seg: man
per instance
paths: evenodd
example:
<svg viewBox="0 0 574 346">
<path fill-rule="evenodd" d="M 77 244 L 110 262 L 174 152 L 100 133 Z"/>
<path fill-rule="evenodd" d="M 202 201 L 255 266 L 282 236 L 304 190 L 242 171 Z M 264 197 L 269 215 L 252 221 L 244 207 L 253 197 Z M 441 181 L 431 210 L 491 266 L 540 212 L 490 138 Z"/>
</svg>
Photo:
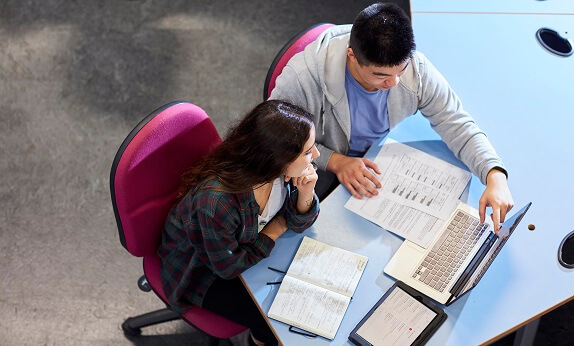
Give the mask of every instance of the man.
<svg viewBox="0 0 574 346">
<path fill-rule="evenodd" d="M 318 195 L 323 198 L 340 182 L 357 198 L 376 196 L 381 185 L 372 171 L 381 174 L 375 163 L 362 157 L 371 144 L 407 117 L 420 110 L 450 149 L 487 186 L 479 202 L 480 219 L 484 222 L 487 205 L 493 209 L 491 215 L 496 231 L 513 205 L 512 197 L 507 185 L 507 174 L 504 165 L 485 135 L 475 123 L 473 119 L 463 108 L 460 100 L 444 78 L 416 47 L 410 19 L 397 5 L 390 3 L 376 3 L 361 11 L 352 25 L 343 25 L 330 27 L 303 51 L 292 58 L 277 79 L 270 98 L 287 100 L 306 108 L 315 115 L 316 143 L 321 155 L 316 161 L 320 173 L 316 189 Z"/>
</svg>

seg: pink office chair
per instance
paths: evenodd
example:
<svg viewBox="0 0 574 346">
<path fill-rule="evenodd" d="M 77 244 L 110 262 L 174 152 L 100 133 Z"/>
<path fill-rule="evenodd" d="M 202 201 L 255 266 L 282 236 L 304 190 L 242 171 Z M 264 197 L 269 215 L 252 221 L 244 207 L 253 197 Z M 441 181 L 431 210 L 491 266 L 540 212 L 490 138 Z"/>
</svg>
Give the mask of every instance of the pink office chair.
<svg viewBox="0 0 574 346">
<path fill-rule="evenodd" d="M 273 61 L 269 69 L 265 80 L 263 100 L 267 100 L 275 86 L 276 79 L 281 73 L 288 61 L 296 54 L 304 50 L 305 47 L 312 42 L 324 31 L 335 24 L 321 23 L 312 26 L 300 32 L 290 39 L 279 52 Z"/>
<path fill-rule="evenodd" d="M 111 196 L 121 243 L 132 255 L 143 258 L 143 275 L 138 282 L 140 289 L 147 291 L 153 290 L 168 307 L 163 309 L 127 319 L 121 326 L 128 337 L 138 335 L 144 327 L 181 318 L 210 336 L 210 340 L 214 345 L 221 339 L 226 339 L 243 332 L 246 328 L 204 309 L 194 307 L 181 316 L 172 311 L 163 292 L 160 274 L 161 262 L 156 252 L 161 240 L 161 235 L 166 217 L 175 200 L 176 194 L 183 172 L 214 148 L 221 143 L 220 136 L 206 113 L 199 107 L 187 102 L 172 102 L 156 110 L 143 119 L 129 134 L 121 145 L 113 161 L 110 178 Z"/>
</svg>

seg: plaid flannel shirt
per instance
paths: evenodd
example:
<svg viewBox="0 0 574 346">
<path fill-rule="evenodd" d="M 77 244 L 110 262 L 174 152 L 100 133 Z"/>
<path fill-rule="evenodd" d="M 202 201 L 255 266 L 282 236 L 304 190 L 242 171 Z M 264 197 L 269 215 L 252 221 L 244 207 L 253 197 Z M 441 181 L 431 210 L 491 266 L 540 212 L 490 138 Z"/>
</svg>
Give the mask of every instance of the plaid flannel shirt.
<svg viewBox="0 0 574 346">
<path fill-rule="evenodd" d="M 231 280 L 269 255 L 275 244 L 273 240 L 264 234 L 258 232 L 258 221 L 259 207 L 252 191 L 237 193 L 227 193 L 216 190 L 222 185 L 216 180 L 211 180 L 200 189 L 193 189 L 177 204 L 172 208 L 166 220 L 161 244 L 157 252 L 162 261 L 162 280 L 164 292 L 172 308 L 178 313 L 182 313 L 192 305 L 202 306 L 204 296 L 216 277 Z M 316 195 L 310 210 L 307 214 L 298 214 L 296 209 L 297 191 L 291 191 L 288 186 L 288 195 L 284 204 L 278 213 L 284 217 L 290 230 L 302 232 L 313 224 L 319 214 L 319 203 Z"/>
</svg>

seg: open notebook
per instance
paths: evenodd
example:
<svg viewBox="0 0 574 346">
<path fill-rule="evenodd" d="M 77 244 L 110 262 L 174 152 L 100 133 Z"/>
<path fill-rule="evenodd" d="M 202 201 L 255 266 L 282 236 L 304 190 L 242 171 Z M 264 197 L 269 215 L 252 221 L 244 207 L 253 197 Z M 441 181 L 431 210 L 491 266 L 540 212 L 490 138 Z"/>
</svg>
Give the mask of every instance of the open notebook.
<svg viewBox="0 0 574 346">
<path fill-rule="evenodd" d="M 440 303 L 448 305 L 474 287 L 482 277 L 530 207 L 530 202 L 500 225 L 499 236 L 492 231 L 490 225 L 480 223 L 477 210 L 461 202 L 448 220 L 441 229 L 430 246 L 426 249 L 406 240 L 393 256 L 385 268 L 384 272 Z"/>
<path fill-rule="evenodd" d="M 269 317 L 320 336 L 330 339 L 334 339 L 349 304 L 368 261 L 367 257 L 318 241 L 308 237 L 304 237 L 294 258 L 284 278 L 268 313 Z"/>
</svg>

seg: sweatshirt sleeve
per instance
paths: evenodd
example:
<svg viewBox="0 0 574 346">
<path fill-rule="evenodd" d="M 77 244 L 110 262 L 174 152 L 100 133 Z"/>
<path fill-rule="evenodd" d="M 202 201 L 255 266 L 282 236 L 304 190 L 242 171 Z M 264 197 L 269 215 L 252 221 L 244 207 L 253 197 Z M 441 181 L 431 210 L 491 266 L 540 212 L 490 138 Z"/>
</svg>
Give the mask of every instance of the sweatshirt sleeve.
<svg viewBox="0 0 574 346">
<path fill-rule="evenodd" d="M 486 185 L 486 178 L 489 171 L 496 167 L 506 170 L 502 161 L 491 144 L 486 135 L 477 125 L 472 117 L 463 109 L 462 102 L 441 74 L 422 54 L 418 53 L 421 84 L 419 98 L 419 108 L 421 112 L 430 122 L 432 127 L 440 136 L 454 154 L 459 159 Z"/>
</svg>

